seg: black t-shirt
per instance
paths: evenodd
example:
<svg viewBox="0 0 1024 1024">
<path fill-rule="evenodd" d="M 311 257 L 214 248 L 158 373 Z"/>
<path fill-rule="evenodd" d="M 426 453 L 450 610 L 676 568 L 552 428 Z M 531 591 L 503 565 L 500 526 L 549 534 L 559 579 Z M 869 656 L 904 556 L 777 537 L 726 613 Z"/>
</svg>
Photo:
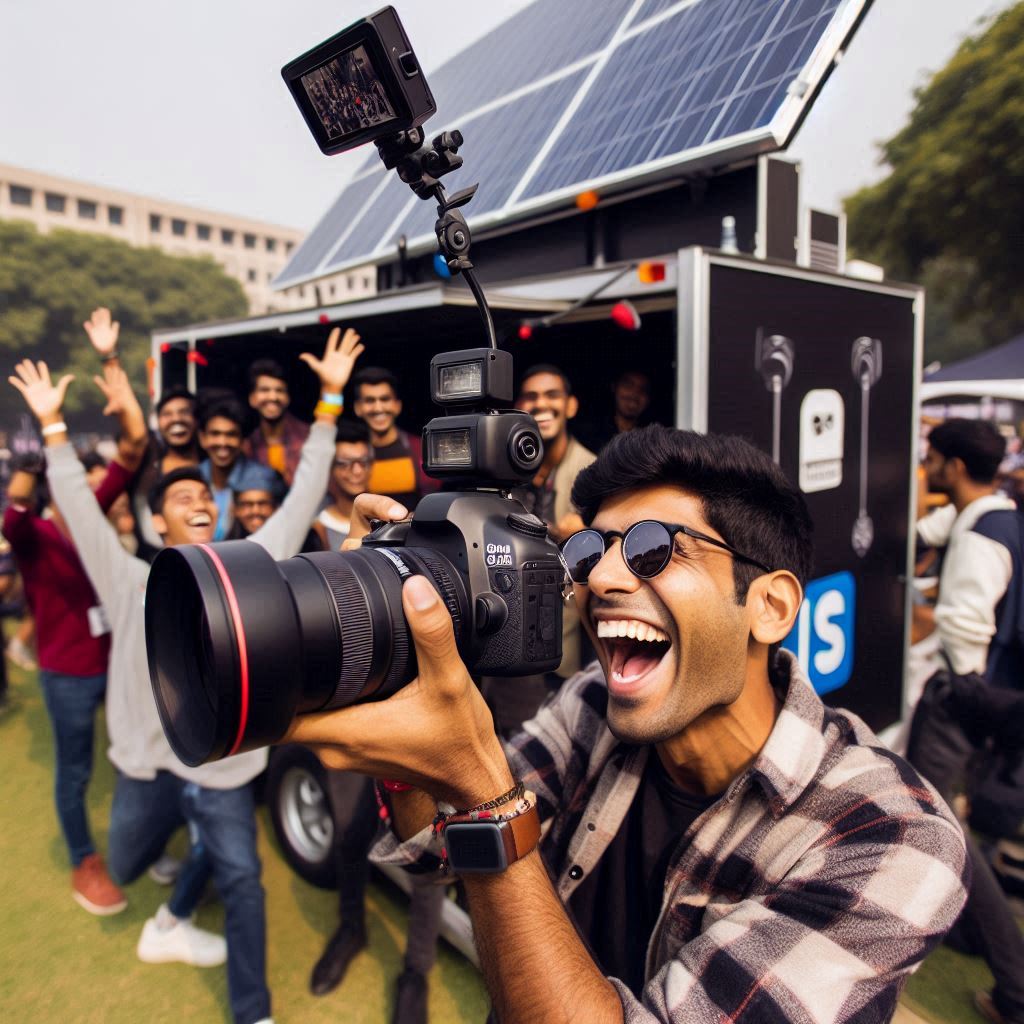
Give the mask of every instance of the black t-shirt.
<svg viewBox="0 0 1024 1024">
<path fill-rule="evenodd" d="M 719 798 L 690 795 L 676 786 L 667 774 L 656 751 L 651 751 L 637 794 L 620 829 L 590 875 L 577 888 L 569 899 L 569 913 L 603 974 L 622 980 L 639 999 L 644 983 L 646 950 L 661 910 L 668 865 L 678 852 L 679 840 L 694 821 Z"/>
</svg>

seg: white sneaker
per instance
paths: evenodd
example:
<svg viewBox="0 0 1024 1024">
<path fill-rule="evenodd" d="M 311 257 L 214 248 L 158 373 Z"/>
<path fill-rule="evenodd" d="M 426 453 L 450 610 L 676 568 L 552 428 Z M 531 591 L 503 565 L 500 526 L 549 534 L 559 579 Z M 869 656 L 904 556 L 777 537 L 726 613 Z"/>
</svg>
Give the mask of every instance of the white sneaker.
<svg viewBox="0 0 1024 1024">
<path fill-rule="evenodd" d="M 169 928 L 160 929 L 155 916 L 146 921 L 137 946 L 137 957 L 143 962 L 152 964 L 174 962 L 181 962 L 198 967 L 212 967 L 224 964 L 227 957 L 226 941 L 223 937 L 196 927 L 189 920 L 179 919 Z"/>
<path fill-rule="evenodd" d="M 168 886 L 174 883 L 179 876 L 182 866 L 182 861 L 168 854 L 164 853 L 148 870 L 148 876 L 159 885 Z"/>
</svg>

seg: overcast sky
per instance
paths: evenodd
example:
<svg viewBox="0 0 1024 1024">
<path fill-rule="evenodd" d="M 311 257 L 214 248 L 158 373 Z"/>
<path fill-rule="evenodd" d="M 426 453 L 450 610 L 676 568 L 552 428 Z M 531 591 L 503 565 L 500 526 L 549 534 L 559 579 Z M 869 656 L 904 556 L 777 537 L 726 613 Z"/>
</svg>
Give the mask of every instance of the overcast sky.
<svg viewBox="0 0 1024 1024">
<path fill-rule="evenodd" d="M 339 191 L 361 154 L 327 158 L 318 152 L 278 74 L 282 64 L 378 6 L 355 0 L 303 0 L 290 4 L 267 0 L 181 0 L 160 4 L 131 0 L 0 0 L 0 162 L 306 229 L 311 228 Z M 876 0 L 863 27 L 805 123 L 791 151 L 805 161 L 805 195 L 814 205 L 835 208 L 841 196 L 879 176 L 875 144 L 900 128 L 912 104 L 911 90 L 945 62 L 979 17 L 1008 5 L 1006 0 Z M 397 0 L 395 4 L 427 72 L 527 4 L 528 0 Z"/>
</svg>

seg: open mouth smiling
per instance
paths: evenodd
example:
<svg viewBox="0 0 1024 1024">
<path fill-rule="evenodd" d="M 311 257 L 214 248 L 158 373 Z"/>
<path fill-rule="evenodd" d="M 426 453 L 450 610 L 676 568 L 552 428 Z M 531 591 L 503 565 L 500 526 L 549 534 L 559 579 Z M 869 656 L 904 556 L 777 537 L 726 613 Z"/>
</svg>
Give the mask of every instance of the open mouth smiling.
<svg viewBox="0 0 1024 1024">
<path fill-rule="evenodd" d="M 596 622 L 596 633 L 605 654 L 608 666 L 609 686 L 613 691 L 632 691 L 642 685 L 662 663 L 672 646 L 669 636 L 658 627 L 639 619 L 625 617 L 617 619 L 603 619 Z"/>
</svg>

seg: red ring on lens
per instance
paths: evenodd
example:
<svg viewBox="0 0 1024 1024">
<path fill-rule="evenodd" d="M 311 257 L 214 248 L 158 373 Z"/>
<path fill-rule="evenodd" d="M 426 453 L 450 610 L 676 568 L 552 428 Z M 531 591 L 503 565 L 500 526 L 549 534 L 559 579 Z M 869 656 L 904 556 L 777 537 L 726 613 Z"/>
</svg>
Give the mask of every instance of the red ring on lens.
<svg viewBox="0 0 1024 1024">
<path fill-rule="evenodd" d="M 221 560 L 213 548 L 206 544 L 196 545 L 208 555 L 220 579 L 227 601 L 235 633 L 239 655 L 240 697 L 240 705 L 239 722 L 236 736 L 231 748 L 225 756 L 230 756 L 238 752 L 244 735 L 248 717 L 250 694 L 247 648 L 244 628 L 239 606 L 232 582 Z"/>
</svg>

